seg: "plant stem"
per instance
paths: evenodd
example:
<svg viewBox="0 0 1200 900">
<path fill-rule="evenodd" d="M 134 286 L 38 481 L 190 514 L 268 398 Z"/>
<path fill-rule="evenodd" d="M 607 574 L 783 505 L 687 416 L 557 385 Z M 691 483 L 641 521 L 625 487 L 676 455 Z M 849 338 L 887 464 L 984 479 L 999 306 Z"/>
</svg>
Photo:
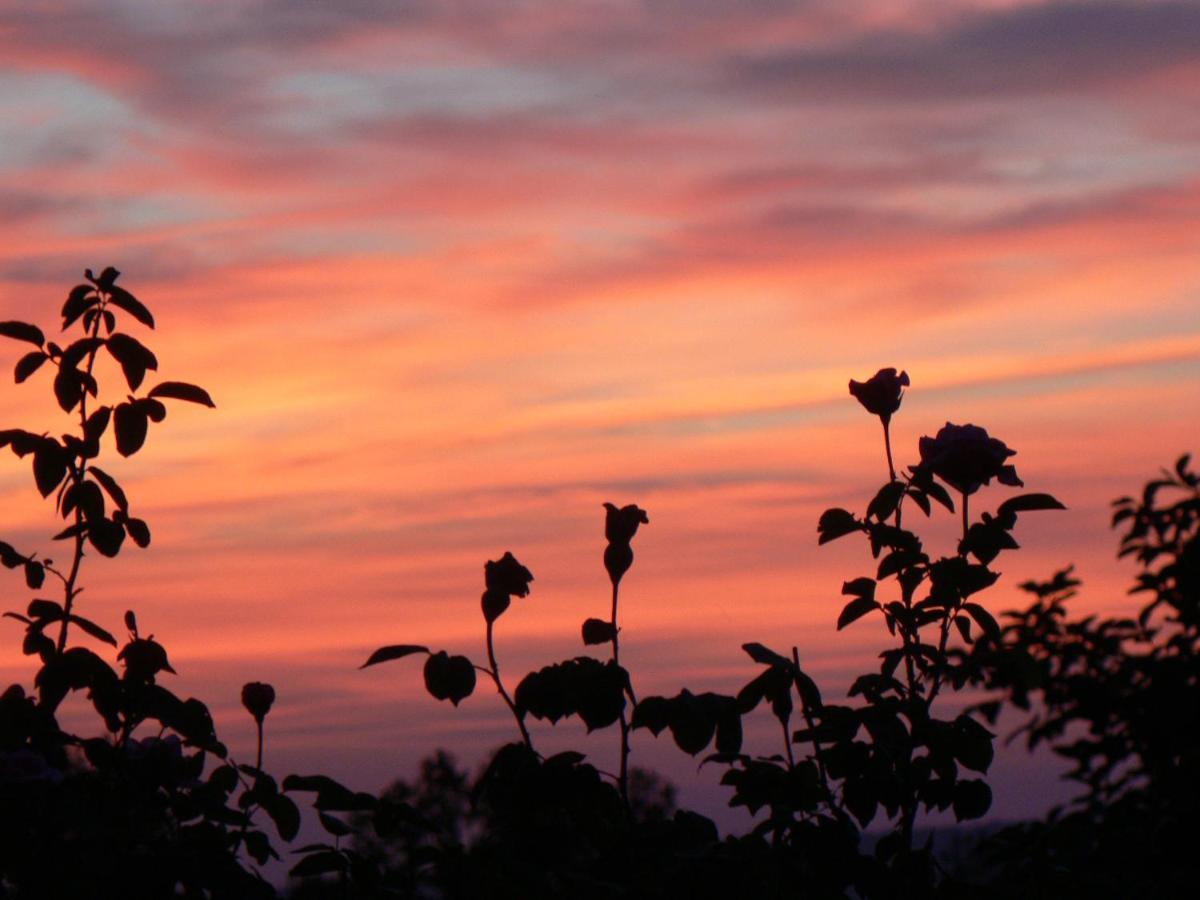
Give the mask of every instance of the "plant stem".
<svg viewBox="0 0 1200 900">
<path fill-rule="evenodd" d="M 890 483 L 897 481 L 893 460 L 890 438 L 890 419 L 881 419 L 883 426 L 885 445 L 885 450 L 887 459 Z M 896 528 L 900 528 L 902 523 L 902 508 L 904 497 L 902 494 L 900 500 L 897 504 L 895 514 L 895 524 Z"/>
<path fill-rule="evenodd" d="M 524 722 L 501 679 L 494 649 L 493 633 L 494 629 L 494 622 L 489 620 L 487 624 L 486 639 L 489 662 L 491 668 L 490 673 L 499 693 L 509 708 L 517 724 L 524 742 L 529 749 L 533 750 L 532 740 Z"/>
<path fill-rule="evenodd" d="M 903 851 L 907 857 L 911 852 L 917 805 L 911 773 L 912 748 L 911 742 L 907 749 L 907 764 L 904 774 L 904 798 L 902 804 L 901 832 L 903 843 Z M 904 656 L 910 733 L 916 729 L 918 723 L 927 716 L 928 706 L 923 704 L 918 692 L 918 680 L 911 652 L 906 652 Z M 906 651 L 916 642 L 919 643 L 919 634 L 909 632 L 908 623 L 901 623 L 900 628 L 903 645 Z M 912 589 L 904 586 L 902 596 L 905 609 L 912 614 Z"/>
<path fill-rule="evenodd" d="M 795 761 L 794 754 L 791 743 L 788 721 L 780 718 L 780 722 L 784 740 L 789 771 L 795 768 Z"/>
<path fill-rule="evenodd" d="M 619 792 L 627 809 L 629 804 L 628 789 L 628 760 L 630 752 L 628 720 L 623 703 L 619 718 L 620 734 L 620 763 L 618 781 Z M 619 592 L 618 583 L 614 581 L 612 587 L 611 612 L 610 622 L 612 630 L 612 638 L 613 664 L 619 668 L 618 608 Z M 631 684 L 627 684 L 626 689 L 632 703 L 636 704 L 636 698 Z"/>
<path fill-rule="evenodd" d="M 962 492 L 962 519 L 963 539 L 966 539 L 969 528 L 968 499 L 969 495 L 965 492 Z"/>
<path fill-rule="evenodd" d="M 76 533 L 71 567 L 64 584 L 64 614 L 57 643 L 57 653 L 62 654 L 65 650 L 67 641 L 68 627 L 74 599 L 79 592 L 75 587 L 84 554 L 84 546 L 85 538 L 83 533 Z M 87 403 L 87 389 L 83 388 L 80 395 L 80 429 L 81 437 L 86 443 Z M 77 485 L 81 485 L 84 481 L 87 465 L 87 458 L 81 456 L 78 467 L 71 466 L 68 476 Z M 93 322 L 90 338 L 98 338 L 103 302 L 97 308 L 97 314 Z M 98 347 L 93 349 L 88 354 L 86 372 L 88 376 L 92 375 Z M 84 524 L 83 509 L 77 504 L 74 513 L 74 522 L 77 529 Z"/>
<path fill-rule="evenodd" d="M 262 770 L 263 762 L 264 736 L 264 724 L 262 720 L 256 718 L 257 734 L 257 750 L 255 767 L 260 771 Z"/>
<path fill-rule="evenodd" d="M 886 419 L 882 419 L 886 454 L 890 481 L 895 481 L 896 477 L 890 440 L 890 422 Z"/>
</svg>

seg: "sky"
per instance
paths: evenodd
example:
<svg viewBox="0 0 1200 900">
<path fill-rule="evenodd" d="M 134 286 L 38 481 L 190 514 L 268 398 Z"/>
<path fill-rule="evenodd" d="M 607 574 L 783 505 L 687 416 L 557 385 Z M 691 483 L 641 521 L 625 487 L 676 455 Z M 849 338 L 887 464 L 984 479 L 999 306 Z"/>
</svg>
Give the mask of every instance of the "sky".
<svg viewBox="0 0 1200 900">
<path fill-rule="evenodd" d="M 847 395 L 847 381 L 894 365 L 913 380 L 892 430 L 900 464 L 916 462 L 917 439 L 949 422 L 980 424 L 1009 445 L 1027 488 L 1057 494 L 1069 511 L 1023 518 L 988 605 L 1002 611 L 1022 602 L 1015 585 L 1073 562 L 1086 583 L 1079 609 L 1130 610 L 1131 567 L 1114 561 L 1107 505 L 1196 445 L 1200 358 L 1200 3 L 1178 2 L 604 0 L 581 2 L 340 0 L 0 2 L 0 315 L 55 330 L 59 306 L 85 267 L 118 266 L 123 284 L 155 311 L 159 377 L 205 386 L 217 409 L 176 405 L 135 458 L 102 457 L 154 532 L 150 549 L 85 562 L 82 611 L 116 632 L 126 607 L 169 648 L 179 691 L 208 700 L 231 745 L 250 757 L 252 725 L 236 700 L 243 681 L 272 681 L 280 697 L 268 725 L 268 761 L 281 771 L 326 770 L 366 789 L 381 786 L 440 743 L 472 762 L 516 731 L 484 688 L 457 710 L 423 695 L 419 661 L 356 669 L 378 645 L 417 642 L 483 659 L 482 564 L 510 550 L 535 573 L 533 588 L 498 624 L 501 666 L 511 687 L 523 671 L 581 653 L 579 623 L 607 611 L 602 502 L 637 503 L 650 512 L 622 590 L 622 653 L 642 694 L 708 689 L 733 693 L 755 673 L 740 643 L 792 646 L 835 698 L 887 639 L 878 621 L 835 632 L 841 582 L 872 570 L 865 546 L 816 546 L 816 518 L 828 505 L 862 509 L 886 476 L 879 425 Z M 0 540 L 53 555 L 54 510 L 36 496 L 26 462 L 0 458 Z M 62 432 L 45 373 L 0 391 L 0 426 Z M 1048 768 L 1008 756 L 1002 814 L 1026 812 L 1056 790 Z M 689 784 L 694 766 L 662 741 L 639 734 L 633 751 Z M 0 658 L 5 680 L 32 680 L 12 622 Z M 583 727 L 534 728 L 550 746 L 581 742 Z M 945 514 L 929 523 L 929 542 L 951 551 L 954 522 Z M 8 573 L 5 609 L 25 606 L 28 591 Z M 604 735 L 585 744 L 607 766 L 616 743 Z M 1012 489 L 991 487 L 975 509 L 999 503 Z M 24 351 L 6 341 L 0 370 Z M 118 371 L 100 370 L 118 400 Z"/>
</svg>

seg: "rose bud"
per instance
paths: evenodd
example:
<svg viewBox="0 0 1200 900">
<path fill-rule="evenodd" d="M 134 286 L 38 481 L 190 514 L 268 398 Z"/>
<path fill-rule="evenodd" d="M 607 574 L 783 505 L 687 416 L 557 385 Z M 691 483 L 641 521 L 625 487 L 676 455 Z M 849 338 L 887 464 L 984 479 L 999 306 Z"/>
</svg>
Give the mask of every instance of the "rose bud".
<svg viewBox="0 0 1200 900">
<path fill-rule="evenodd" d="M 637 531 L 639 524 L 649 524 L 648 516 L 646 511 L 633 504 L 618 509 L 614 504 L 605 502 L 604 507 L 606 511 L 606 539 L 612 544 L 629 544 Z"/>
<path fill-rule="evenodd" d="M 242 703 L 246 710 L 250 713 L 257 723 L 261 724 L 270 710 L 275 700 L 275 691 L 271 685 L 259 682 L 250 682 L 243 686 L 241 697 Z"/>
</svg>

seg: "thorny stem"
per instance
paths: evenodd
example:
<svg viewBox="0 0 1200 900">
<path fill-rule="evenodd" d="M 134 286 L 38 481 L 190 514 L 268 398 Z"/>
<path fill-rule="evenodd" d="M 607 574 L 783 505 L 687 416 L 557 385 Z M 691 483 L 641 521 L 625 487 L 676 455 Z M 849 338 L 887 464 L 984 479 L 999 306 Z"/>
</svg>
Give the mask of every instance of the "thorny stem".
<svg viewBox="0 0 1200 900">
<path fill-rule="evenodd" d="M 963 539 L 965 540 L 967 536 L 969 528 L 968 501 L 969 496 L 966 492 L 962 492 L 962 521 Z"/>
<path fill-rule="evenodd" d="M 264 724 L 262 719 L 256 718 L 257 734 L 257 745 L 256 762 L 255 767 L 260 771 L 262 770 L 263 762 L 264 736 Z"/>
<path fill-rule="evenodd" d="M 74 512 L 74 522 L 77 530 L 71 567 L 64 583 L 64 611 L 57 643 L 57 651 L 60 655 L 65 651 L 70 617 L 72 613 L 73 601 L 79 592 L 76 585 L 84 553 L 85 537 L 81 530 L 84 523 L 82 506 L 76 505 Z M 81 437 L 86 440 L 87 406 L 87 391 L 85 387 L 80 393 L 80 413 Z M 69 477 L 78 485 L 83 483 L 87 465 L 87 457 L 81 457 L 77 468 L 72 466 Z M 94 319 L 90 335 L 91 338 L 98 338 L 104 303 L 96 307 L 97 314 Z M 94 347 L 88 354 L 86 372 L 88 376 L 92 375 L 98 348 Z"/>
<path fill-rule="evenodd" d="M 784 719 L 779 719 L 782 729 L 789 771 L 795 768 L 795 761 L 789 729 L 788 721 Z"/>
<path fill-rule="evenodd" d="M 620 741 L 620 764 L 618 780 L 619 792 L 627 808 L 629 803 L 628 790 L 628 760 L 630 752 L 628 720 L 623 703 L 619 719 L 621 743 Z M 613 664 L 619 668 L 618 608 L 619 592 L 618 582 L 614 580 L 612 586 L 611 617 Z M 626 688 L 630 699 L 636 706 L 636 698 L 631 683 Z"/>
<path fill-rule="evenodd" d="M 502 698 L 506 703 L 515 719 L 525 745 L 531 750 L 533 750 L 532 740 L 522 717 L 519 713 L 511 697 L 502 682 L 494 649 L 493 633 L 494 629 L 494 621 L 487 621 L 486 639 L 489 662 L 491 668 L 489 672 Z"/>
</svg>

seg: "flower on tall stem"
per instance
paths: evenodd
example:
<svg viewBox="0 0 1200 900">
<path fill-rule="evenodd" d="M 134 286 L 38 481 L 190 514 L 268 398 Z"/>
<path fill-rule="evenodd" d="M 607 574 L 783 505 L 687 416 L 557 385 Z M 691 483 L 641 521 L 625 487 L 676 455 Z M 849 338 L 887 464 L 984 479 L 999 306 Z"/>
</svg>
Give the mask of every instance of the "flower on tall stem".
<svg viewBox="0 0 1200 900">
<path fill-rule="evenodd" d="M 533 579 L 532 573 L 513 556 L 509 550 L 499 561 L 488 561 L 485 565 L 485 590 L 481 599 L 481 605 L 486 620 L 490 623 L 495 621 L 511 604 L 511 596 L 526 597 L 530 592 L 529 584 Z"/>
<path fill-rule="evenodd" d="M 1002 484 L 1018 487 L 1024 486 L 1013 465 L 1006 463 L 1007 459 L 1017 453 L 1000 440 L 991 437 L 984 428 L 971 424 L 957 425 L 948 422 L 934 437 L 923 436 L 919 441 L 920 467 L 926 469 L 963 494 L 971 495 L 994 478 Z"/>
<path fill-rule="evenodd" d="M 604 553 L 604 563 L 614 587 L 618 584 L 633 563 L 633 554 L 631 542 L 641 524 L 649 524 L 647 512 L 634 504 L 618 508 L 614 504 L 605 502 L 606 515 L 605 533 L 608 544 Z"/>
<path fill-rule="evenodd" d="M 990 436 L 984 428 L 972 424 L 958 425 L 948 422 L 933 438 L 924 435 L 919 442 L 920 462 L 913 473 L 935 475 L 962 494 L 962 524 L 964 540 L 969 528 L 968 498 L 982 486 L 988 484 L 994 478 L 1001 484 L 1018 487 L 1024 486 L 1014 467 L 1005 461 L 1016 453 L 1003 442 Z"/>
<path fill-rule="evenodd" d="M 849 391 L 870 413 L 880 417 L 886 427 L 891 417 L 900 407 L 903 395 L 903 388 L 911 385 L 906 371 L 897 372 L 895 368 L 889 367 L 878 370 L 876 374 L 865 382 L 850 380 Z"/>
<path fill-rule="evenodd" d="M 863 406 L 871 414 L 879 416 L 883 427 L 887 460 L 890 480 L 896 481 L 890 438 L 890 418 L 899 409 L 903 396 L 903 388 L 910 385 L 910 380 L 906 371 L 898 371 L 892 367 L 879 369 L 875 375 L 864 382 L 849 380 L 849 391 Z"/>
</svg>

